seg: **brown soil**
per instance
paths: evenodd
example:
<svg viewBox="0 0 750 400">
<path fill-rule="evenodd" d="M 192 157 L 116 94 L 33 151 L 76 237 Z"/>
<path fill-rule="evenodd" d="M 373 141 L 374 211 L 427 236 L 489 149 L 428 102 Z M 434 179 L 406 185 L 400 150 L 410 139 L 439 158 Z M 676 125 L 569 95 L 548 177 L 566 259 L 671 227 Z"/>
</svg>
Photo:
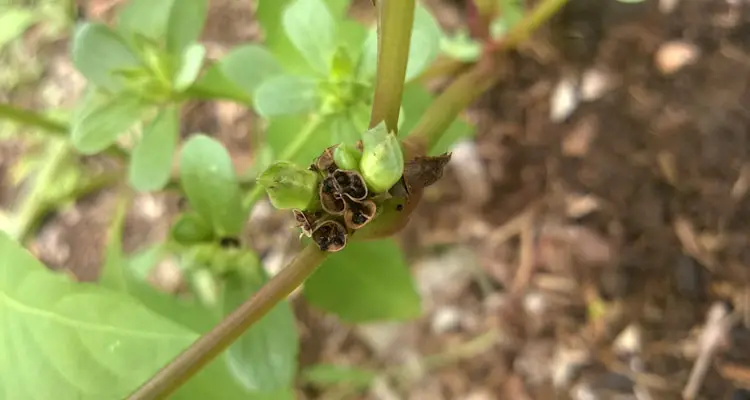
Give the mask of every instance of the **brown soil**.
<svg viewBox="0 0 750 400">
<path fill-rule="evenodd" d="M 405 364 L 401 386 L 392 375 L 371 392 L 345 398 L 387 399 L 385 386 L 411 399 L 479 399 L 628 398 L 679 399 L 698 354 L 699 335 L 722 324 L 706 325 L 707 312 L 716 301 L 729 306 L 737 317 L 722 339 L 701 387 L 699 399 L 750 398 L 734 389 L 750 386 L 750 255 L 748 248 L 750 165 L 750 85 L 750 9 L 733 1 L 681 1 L 671 14 L 659 11 L 655 0 L 629 6 L 612 0 L 575 0 L 553 25 L 503 62 L 504 78 L 466 114 L 478 127 L 476 146 L 454 157 L 442 181 L 430 187 L 412 222 L 399 237 L 420 281 L 448 275 L 449 264 L 478 264 L 481 273 L 453 281 L 453 288 L 431 298 L 427 312 L 421 320 L 395 328 L 395 352 L 380 351 L 372 335 L 342 325 L 297 301 L 303 340 L 302 364 L 331 361 L 383 368 Z M 79 201 L 75 209 L 52 218 L 39 233 L 42 257 L 52 267 L 72 268 L 82 279 L 94 279 L 112 201 L 106 193 Z M 250 114 L 233 106 L 199 104 L 191 111 L 183 132 L 208 131 L 229 145 L 239 169 L 249 164 L 248 135 L 254 121 Z M 550 119 L 551 101 L 559 81 L 594 67 L 606 72 L 611 87 L 595 99 L 581 102 L 567 119 L 555 122 Z M 178 203 L 174 196 L 143 197 L 131 214 L 125 231 L 128 250 L 163 236 Z M 257 35 L 248 7 L 237 8 L 232 1 L 214 1 L 206 37 L 221 49 Z M 668 75 L 656 63 L 667 42 L 676 40 L 696 46 L 697 59 Z M 462 1 L 436 0 L 428 2 L 444 26 L 452 29 L 463 21 Z M 438 330 L 435 325 L 450 310 L 457 312 L 459 322 Z M 332 392 L 303 387 L 306 398 L 334 399 Z M 621 345 L 630 332 L 640 332 L 640 343 Z M 414 372 L 404 355 L 409 353 L 422 360 Z M 491 341 L 472 340 L 491 331 Z M 441 262 L 436 270 L 427 268 L 431 259 Z M 62 241 L 65 249 L 46 249 L 51 246 Z M 370 1 L 356 2 L 359 13 Z M 274 243 L 259 245 L 265 254 Z M 11 198 L 1 189 L 3 202 Z M 449 350 L 462 349 L 458 357 Z"/>
<path fill-rule="evenodd" d="M 495 353 L 471 361 L 471 369 L 486 368 L 476 384 L 490 388 L 493 398 L 523 398 L 518 392 L 501 392 L 512 383 L 533 398 L 552 396 L 551 380 L 533 376 L 547 374 L 554 354 L 564 348 L 582 348 L 593 373 L 579 373 L 564 386 L 582 382 L 595 387 L 626 383 L 628 393 L 634 385 L 649 389 L 653 398 L 679 398 L 694 362 L 694 355 L 676 354 L 676 348 L 704 325 L 709 306 L 718 301 L 730 304 L 739 314 L 747 315 L 749 279 L 746 188 L 750 118 L 745 106 L 750 99 L 747 31 L 750 23 L 748 10 L 721 2 L 682 2 L 671 15 L 660 12 L 655 1 L 636 6 L 583 0 L 572 2 L 552 26 L 544 36 L 506 58 L 507 76 L 471 110 L 478 123 L 477 147 L 492 195 L 479 206 L 468 204 L 471 197 L 455 193 L 456 184 L 461 184 L 463 194 L 481 183 L 465 181 L 464 173 L 445 178 L 430 204 L 423 204 L 407 235 L 423 250 L 425 245 L 466 244 L 475 249 L 484 268 L 509 299 L 501 309 L 500 325 L 515 324 L 509 346 L 496 346 Z M 575 76 L 593 66 L 608 72 L 612 88 L 594 101 L 584 102 L 563 122 L 550 121 L 550 98 L 558 81 L 567 74 Z M 611 341 L 629 324 L 642 329 L 644 369 L 639 372 L 617 369 Z M 672 74 L 664 74 L 655 63 L 664 43 L 677 39 L 697 46 L 700 58 Z M 727 398 L 736 386 L 748 386 L 748 363 L 741 382 L 727 374 L 720 360 L 704 382 L 701 398 Z M 544 315 L 530 315 L 521 300 L 538 291 L 550 298 Z M 497 230 L 520 234 L 520 240 L 491 240 Z M 736 344 L 723 347 L 727 354 L 750 353 Z M 737 324 L 736 333 L 746 335 L 750 326 Z M 537 368 L 518 367 L 536 357 Z M 444 390 L 445 398 L 459 398 L 461 393 Z M 602 307 L 600 317 L 592 318 L 593 307 Z M 659 378 L 650 382 L 641 373 L 653 373 Z M 527 223 L 510 221 L 521 214 Z"/>
</svg>

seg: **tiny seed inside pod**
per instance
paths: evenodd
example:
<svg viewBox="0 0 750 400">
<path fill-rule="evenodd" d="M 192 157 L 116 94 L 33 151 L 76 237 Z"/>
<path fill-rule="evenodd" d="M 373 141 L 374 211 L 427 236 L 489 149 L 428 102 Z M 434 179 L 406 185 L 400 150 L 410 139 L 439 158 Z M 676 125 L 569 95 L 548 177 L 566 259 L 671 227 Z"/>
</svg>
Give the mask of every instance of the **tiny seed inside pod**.
<svg viewBox="0 0 750 400">
<path fill-rule="evenodd" d="M 347 202 L 347 209 L 344 214 L 344 220 L 347 227 L 352 230 L 360 229 L 374 218 L 377 208 L 375 203 L 371 200 L 357 201 L 348 198 Z"/>
<path fill-rule="evenodd" d="M 324 222 L 313 231 L 312 238 L 319 247 L 321 251 L 336 252 L 344 248 L 346 241 L 346 232 L 343 226 L 337 222 L 329 220 Z"/>
</svg>

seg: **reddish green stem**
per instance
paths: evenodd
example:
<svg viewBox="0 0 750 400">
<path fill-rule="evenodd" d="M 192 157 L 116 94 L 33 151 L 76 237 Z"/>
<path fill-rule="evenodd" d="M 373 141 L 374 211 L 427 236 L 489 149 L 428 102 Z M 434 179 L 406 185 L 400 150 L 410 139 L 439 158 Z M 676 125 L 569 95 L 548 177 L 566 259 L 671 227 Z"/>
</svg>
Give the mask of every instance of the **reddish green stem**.
<svg viewBox="0 0 750 400">
<path fill-rule="evenodd" d="M 185 351 L 179 355 L 141 387 L 128 397 L 129 400 L 158 400 L 165 399 L 189 379 L 222 353 L 249 328 L 269 312 L 276 304 L 284 299 L 320 266 L 329 253 L 320 251 L 315 244 L 311 244 L 304 248 L 289 265 L 267 283 L 255 294 L 210 331 L 201 337 Z"/>
</svg>

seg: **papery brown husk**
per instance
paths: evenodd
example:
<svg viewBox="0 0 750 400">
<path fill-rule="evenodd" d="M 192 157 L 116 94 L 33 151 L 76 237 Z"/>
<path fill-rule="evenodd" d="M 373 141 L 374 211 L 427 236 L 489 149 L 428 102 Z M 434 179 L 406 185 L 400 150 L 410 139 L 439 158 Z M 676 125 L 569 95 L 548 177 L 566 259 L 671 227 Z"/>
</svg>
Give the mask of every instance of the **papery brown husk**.
<svg viewBox="0 0 750 400">
<path fill-rule="evenodd" d="M 368 195 L 368 190 L 365 181 L 359 173 L 355 171 L 350 171 L 338 170 L 333 173 L 333 176 L 342 194 L 346 194 L 355 200 L 364 200 Z"/>
<path fill-rule="evenodd" d="M 334 161 L 333 152 L 337 145 L 328 147 L 324 150 L 322 154 L 318 157 L 313 165 L 314 168 L 321 172 L 333 173 L 337 169 Z"/>
<path fill-rule="evenodd" d="M 339 251 L 345 247 L 347 240 L 347 233 L 345 227 L 340 223 L 332 220 L 328 220 L 320 223 L 312 233 L 312 239 L 317 244 L 321 251 L 334 252 Z"/>
<path fill-rule="evenodd" d="M 344 220 L 347 228 L 351 230 L 356 230 L 361 228 L 371 221 L 375 217 L 377 209 L 375 202 L 368 200 L 359 201 L 352 199 L 349 197 L 347 202 L 347 207 L 344 213 Z"/>
<path fill-rule="evenodd" d="M 313 212 L 309 212 L 297 209 L 294 209 L 293 212 L 297 223 L 297 227 L 301 229 L 306 236 L 310 237 L 317 221 L 322 217 L 322 213 L 319 211 Z"/>
<path fill-rule="evenodd" d="M 451 159 L 451 153 L 445 153 L 438 156 L 419 156 L 405 162 L 404 171 L 404 180 L 409 191 L 414 187 L 418 186 L 425 188 L 437 182 L 443 175 L 443 171 L 445 167 Z"/>
</svg>

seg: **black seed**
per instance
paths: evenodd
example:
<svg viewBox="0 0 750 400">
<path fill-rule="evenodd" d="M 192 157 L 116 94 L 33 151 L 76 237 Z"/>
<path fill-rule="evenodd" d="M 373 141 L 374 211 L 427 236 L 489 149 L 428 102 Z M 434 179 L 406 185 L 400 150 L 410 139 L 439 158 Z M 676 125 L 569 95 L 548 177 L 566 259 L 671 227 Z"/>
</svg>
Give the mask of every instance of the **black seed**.
<svg viewBox="0 0 750 400">
<path fill-rule="evenodd" d="M 352 218 L 354 223 L 358 225 L 364 224 L 367 221 L 365 217 L 362 213 L 358 212 Z"/>
<path fill-rule="evenodd" d="M 240 243 L 239 239 L 231 237 L 225 237 L 220 239 L 220 246 L 224 248 L 238 248 L 240 247 Z"/>
<path fill-rule="evenodd" d="M 402 211 L 404 207 L 402 204 L 398 204 L 396 207 L 396 211 Z"/>
</svg>

